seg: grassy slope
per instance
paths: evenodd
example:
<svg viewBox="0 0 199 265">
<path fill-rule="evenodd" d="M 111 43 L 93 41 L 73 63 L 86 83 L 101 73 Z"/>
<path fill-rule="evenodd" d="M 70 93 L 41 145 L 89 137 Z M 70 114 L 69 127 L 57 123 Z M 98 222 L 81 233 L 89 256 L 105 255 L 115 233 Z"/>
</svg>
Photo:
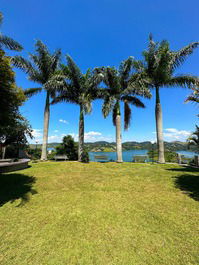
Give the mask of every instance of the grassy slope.
<svg viewBox="0 0 199 265">
<path fill-rule="evenodd" d="M 199 250 L 199 201 L 198 184 L 199 172 L 185 169 L 172 165 L 167 165 L 99 163 L 81 164 L 77 162 L 42 162 L 44 163 L 32 164 L 31 168 L 13 173 L 0 175 L 0 264 L 7 265 L 27 265 L 31 264 L 46 265 L 70 265 L 74 264 L 85 265 L 143 265 L 147 264 L 156 265 L 199 264 L 198 254 Z M 185 193 L 182 189 L 191 191 L 190 195 Z"/>
</svg>

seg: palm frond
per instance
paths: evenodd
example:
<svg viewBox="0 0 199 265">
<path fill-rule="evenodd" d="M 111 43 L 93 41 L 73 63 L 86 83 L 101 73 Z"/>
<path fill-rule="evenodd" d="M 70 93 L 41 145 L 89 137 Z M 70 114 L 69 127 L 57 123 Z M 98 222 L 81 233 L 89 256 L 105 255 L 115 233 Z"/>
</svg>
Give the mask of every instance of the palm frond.
<svg viewBox="0 0 199 265">
<path fill-rule="evenodd" d="M 18 42 L 7 36 L 0 34 L 0 47 L 3 46 L 8 49 L 12 50 L 21 51 L 23 48 Z"/>
<path fill-rule="evenodd" d="M 14 66 L 21 69 L 26 73 L 28 74 L 31 73 L 31 74 L 34 73 L 34 69 L 33 66 L 30 61 L 29 61 L 25 59 L 21 56 L 15 56 L 11 58 L 11 61 Z"/>
<path fill-rule="evenodd" d="M 59 95 L 53 98 L 52 102 L 50 103 L 54 105 L 55 104 L 63 102 L 75 104 L 79 105 L 79 104 L 78 100 L 76 100 L 70 96 L 71 95 L 66 92 L 68 91 L 64 91 L 61 93 L 59 93 Z"/>
<path fill-rule="evenodd" d="M 194 95 L 191 95 L 187 97 L 185 101 L 186 103 L 192 101 L 190 102 L 199 103 L 199 97 Z"/>
<path fill-rule="evenodd" d="M 133 58 L 131 55 L 129 58 L 121 62 L 120 66 L 119 67 L 119 74 L 122 82 L 122 86 L 125 84 L 123 83 L 129 79 L 129 77 L 130 73 L 132 69 L 133 63 Z"/>
<path fill-rule="evenodd" d="M 185 61 L 186 57 L 192 54 L 194 50 L 195 49 L 199 46 L 199 42 L 193 42 L 179 50 L 180 51 L 174 52 L 173 52 L 172 69 L 174 70 L 178 67 Z"/>
<path fill-rule="evenodd" d="M 120 79 L 118 75 L 117 70 L 115 68 L 107 67 L 106 69 L 105 67 L 104 74 L 104 78 L 103 80 L 107 87 L 111 89 L 115 93 L 119 92 L 120 86 Z"/>
<path fill-rule="evenodd" d="M 145 66 L 143 61 L 139 60 L 133 60 L 132 64 L 133 68 L 137 71 L 136 72 L 140 73 L 144 71 L 145 71 Z"/>
<path fill-rule="evenodd" d="M 57 73 L 59 74 L 54 74 L 44 85 L 44 87 L 45 89 L 50 91 L 51 90 L 62 91 L 67 85 L 65 81 L 66 76 L 62 74 Z"/>
<path fill-rule="evenodd" d="M 102 108 L 102 112 L 105 118 L 106 118 L 111 111 L 112 111 L 115 104 L 115 98 L 110 96 L 107 96 L 104 100 Z"/>
<path fill-rule="evenodd" d="M 0 13 L 0 26 L 2 24 L 3 20 L 3 15 L 1 11 Z"/>
<path fill-rule="evenodd" d="M 199 86 L 199 78 L 197 76 L 185 75 L 179 75 L 181 76 L 176 76 L 169 79 L 165 84 L 165 86 L 173 86 L 193 88 L 197 86 Z"/>
<path fill-rule="evenodd" d="M 129 103 L 137 107 L 144 108 L 145 108 L 145 106 L 143 102 L 138 98 L 134 96 L 127 96 L 129 95 L 121 97 L 121 100 L 125 102 Z"/>
<path fill-rule="evenodd" d="M 57 69 L 59 62 L 61 58 L 61 49 L 57 49 L 59 50 L 56 50 L 54 54 L 52 55 L 51 60 L 51 69 L 54 71 Z"/>
<path fill-rule="evenodd" d="M 131 110 L 127 102 L 125 100 L 124 105 L 124 129 L 127 130 L 129 128 L 131 119 Z"/>
<path fill-rule="evenodd" d="M 69 78 L 74 85 L 75 88 L 80 89 L 81 85 L 80 84 L 82 76 L 81 72 L 79 68 L 75 63 L 72 58 L 68 55 L 66 56 L 67 62 L 67 67 L 68 68 L 64 69 L 68 71 L 67 74 L 69 77 Z"/>
<path fill-rule="evenodd" d="M 28 97 L 32 97 L 32 96 L 37 94 L 38 93 L 42 91 L 42 88 L 31 88 L 24 90 L 24 94 Z"/>
</svg>

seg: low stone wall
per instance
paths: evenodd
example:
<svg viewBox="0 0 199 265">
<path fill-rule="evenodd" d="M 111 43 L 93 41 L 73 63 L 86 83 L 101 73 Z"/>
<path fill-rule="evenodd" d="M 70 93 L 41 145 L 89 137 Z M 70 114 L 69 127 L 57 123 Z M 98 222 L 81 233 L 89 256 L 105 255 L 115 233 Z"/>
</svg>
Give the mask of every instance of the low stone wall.
<svg viewBox="0 0 199 265">
<path fill-rule="evenodd" d="M 24 169 L 28 167 L 28 162 L 31 160 L 29 159 L 20 159 L 19 161 L 15 162 L 10 162 L 0 163 L 0 173 L 12 172 L 13 171 Z"/>
</svg>

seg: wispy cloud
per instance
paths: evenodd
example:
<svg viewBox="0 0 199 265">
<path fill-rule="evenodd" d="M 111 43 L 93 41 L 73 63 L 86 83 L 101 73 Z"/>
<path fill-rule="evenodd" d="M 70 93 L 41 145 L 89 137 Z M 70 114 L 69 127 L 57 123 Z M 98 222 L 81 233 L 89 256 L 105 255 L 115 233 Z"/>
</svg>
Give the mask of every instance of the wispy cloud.
<svg viewBox="0 0 199 265">
<path fill-rule="evenodd" d="M 100 132 L 92 131 L 88 131 L 90 132 L 85 132 L 84 137 L 85 141 L 88 142 L 104 141 L 112 142 L 113 141 L 113 137 L 111 136 L 105 136 Z M 72 133 L 69 134 L 74 138 L 75 141 L 78 141 L 78 134 Z"/>
<path fill-rule="evenodd" d="M 59 122 L 67 124 L 69 124 L 69 122 L 68 121 L 63 119 L 59 119 Z"/>
<path fill-rule="evenodd" d="M 164 129 L 163 135 L 164 133 L 164 138 L 169 141 L 176 141 L 174 140 L 182 141 L 186 141 L 186 140 L 189 136 L 191 133 L 190 131 L 184 130 L 179 130 L 175 128 L 166 128 L 168 129 Z M 155 131 L 154 133 L 156 133 Z"/>
</svg>

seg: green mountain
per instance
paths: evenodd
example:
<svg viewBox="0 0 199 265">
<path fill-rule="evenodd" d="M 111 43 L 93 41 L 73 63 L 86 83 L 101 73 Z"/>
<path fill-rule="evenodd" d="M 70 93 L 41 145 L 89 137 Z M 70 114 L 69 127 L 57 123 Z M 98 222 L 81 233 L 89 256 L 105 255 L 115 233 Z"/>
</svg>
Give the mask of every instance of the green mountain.
<svg viewBox="0 0 199 265">
<path fill-rule="evenodd" d="M 113 152 L 116 150 L 116 146 L 115 142 L 109 143 L 111 142 L 102 141 L 99 141 L 95 142 L 89 142 L 85 143 L 85 147 L 86 147 L 88 151 L 95 152 L 101 151 L 106 152 Z M 123 150 L 134 150 L 136 149 L 141 150 L 145 149 L 150 150 L 152 149 L 152 145 L 150 141 L 139 142 L 133 141 L 131 142 L 125 142 L 122 144 Z M 172 151 L 178 151 L 185 150 L 196 151 L 196 147 L 191 147 L 189 150 L 186 142 L 174 141 L 172 142 L 165 142 L 165 150 Z M 55 148 L 61 143 L 49 143 L 47 148 Z M 37 144 L 30 144 L 30 149 L 35 149 Z M 41 149 L 41 144 L 38 144 L 37 147 L 39 149 Z M 155 150 L 157 146 L 155 143 L 153 147 Z"/>
</svg>

